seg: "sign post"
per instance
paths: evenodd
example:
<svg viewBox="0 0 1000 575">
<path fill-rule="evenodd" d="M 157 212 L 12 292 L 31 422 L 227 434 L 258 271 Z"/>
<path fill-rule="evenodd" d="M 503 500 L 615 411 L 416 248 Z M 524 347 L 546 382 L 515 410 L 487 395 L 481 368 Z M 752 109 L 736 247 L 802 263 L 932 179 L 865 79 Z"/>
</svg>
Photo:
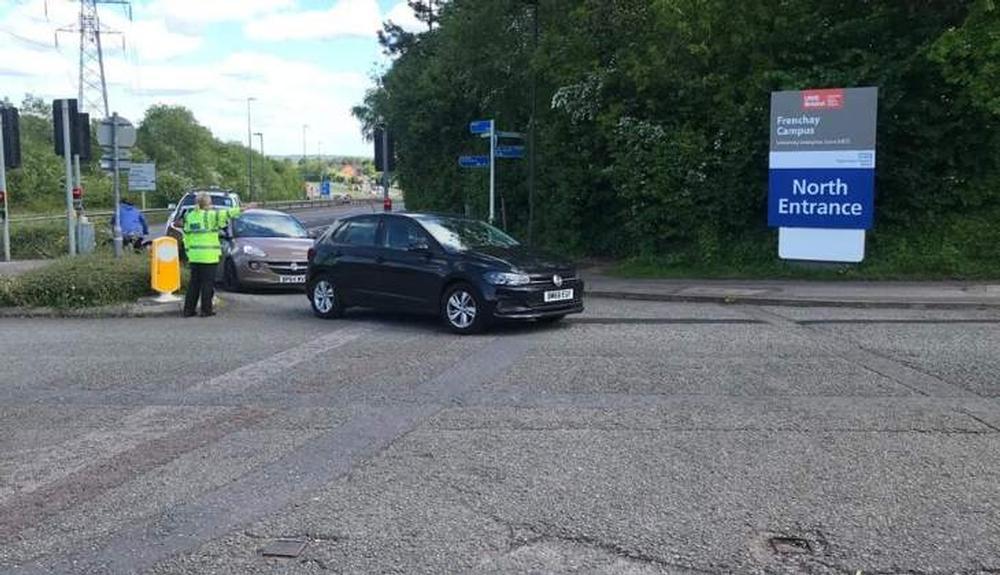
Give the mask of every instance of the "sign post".
<svg viewBox="0 0 1000 575">
<path fill-rule="evenodd" d="M 495 180 L 496 176 L 495 171 L 495 157 L 496 144 L 495 121 L 490 119 L 489 124 L 490 154 L 490 185 L 489 208 L 489 223 L 492 224 L 495 222 Z"/>
<path fill-rule="evenodd" d="M 0 115 L 0 196 L 2 196 L 2 207 L 3 229 L 4 255 L 4 260 L 8 262 L 11 261 L 11 255 L 8 206 L 6 176 L 5 154 L 4 143 L 4 132 L 3 115 Z"/>
<path fill-rule="evenodd" d="M 495 160 L 496 138 L 495 120 L 491 119 L 489 120 L 478 120 L 470 123 L 469 128 L 471 134 L 478 134 L 489 138 L 490 142 L 489 166 L 490 172 L 489 201 L 489 222 L 494 224 L 495 218 Z"/>
<path fill-rule="evenodd" d="M 490 170 L 489 208 L 489 222 L 494 224 L 496 209 L 496 158 L 521 159 L 525 154 L 525 147 L 521 145 L 499 145 L 499 140 L 503 138 L 524 140 L 524 133 L 497 131 L 495 119 L 474 121 L 469 124 L 470 133 L 490 140 L 490 156 L 460 156 L 458 160 L 461 167 L 468 168 L 484 168 L 488 166 Z M 506 224 L 506 214 L 504 210 L 504 219 Z"/>
<path fill-rule="evenodd" d="M 74 207 L 73 194 L 74 180 L 72 151 L 74 139 L 71 134 L 71 121 L 70 100 L 65 99 L 61 101 L 63 149 L 63 155 L 65 163 L 65 186 L 67 217 L 68 243 L 68 251 L 71 256 L 76 255 L 76 213 Z"/>
<path fill-rule="evenodd" d="M 131 156 L 129 149 L 136 143 L 136 130 L 129 121 L 121 117 L 115 112 L 111 118 L 104 119 L 98 127 L 98 141 L 104 152 L 101 159 L 101 168 L 112 172 L 113 177 L 114 225 L 114 251 L 117 258 L 122 256 L 123 241 L 120 220 L 120 169 L 131 169 L 131 162 L 122 160 L 130 160 Z"/>
<path fill-rule="evenodd" d="M 872 228 L 874 217 L 874 194 L 877 87 L 773 92 L 771 98 L 768 216 L 769 227 L 779 227 L 779 255 L 781 259 L 856 263 L 864 260 L 865 230 Z"/>
</svg>

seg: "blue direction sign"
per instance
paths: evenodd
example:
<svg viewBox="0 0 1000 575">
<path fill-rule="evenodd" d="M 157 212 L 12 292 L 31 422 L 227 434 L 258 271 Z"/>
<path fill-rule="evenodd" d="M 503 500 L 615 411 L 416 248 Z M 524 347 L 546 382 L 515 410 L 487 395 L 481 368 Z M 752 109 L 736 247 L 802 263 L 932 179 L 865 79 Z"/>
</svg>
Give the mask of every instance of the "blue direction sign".
<svg viewBox="0 0 1000 575">
<path fill-rule="evenodd" d="M 488 156 L 460 156 L 458 160 L 460 166 L 466 168 L 484 168 L 489 167 L 490 161 Z"/>
<path fill-rule="evenodd" d="M 475 134 L 487 134 L 491 131 L 493 122 L 492 120 L 478 120 L 470 123 L 470 133 Z"/>
<path fill-rule="evenodd" d="M 524 157 L 525 153 L 525 146 L 515 145 L 513 146 L 497 146 L 495 149 L 495 156 L 498 158 L 519 159 Z"/>
<path fill-rule="evenodd" d="M 321 184 L 321 197 L 331 197 L 331 182 L 328 180 L 323 180 Z"/>
</svg>

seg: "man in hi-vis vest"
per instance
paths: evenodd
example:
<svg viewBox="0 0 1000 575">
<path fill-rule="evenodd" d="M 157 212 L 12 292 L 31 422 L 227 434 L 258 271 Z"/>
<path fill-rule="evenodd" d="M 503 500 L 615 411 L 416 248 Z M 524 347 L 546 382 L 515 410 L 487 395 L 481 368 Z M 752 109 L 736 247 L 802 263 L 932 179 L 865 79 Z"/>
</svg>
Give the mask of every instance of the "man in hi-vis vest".
<svg viewBox="0 0 1000 575">
<path fill-rule="evenodd" d="M 231 219 L 240 215 L 239 207 L 213 209 L 211 197 L 203 193 L 197 196 L 196 207 L 186 214 L 183 226 L 185 251 L 190 267 L 190 282 L 186 293 L 183 316 L 190 317 L 195 315 L 199 297 L 201 301 L 201 317 L 207 317 L 214 315 L 212 307 L 216 269 L 221 257 L 220 232 L 227 227 Z"/>
</svg>

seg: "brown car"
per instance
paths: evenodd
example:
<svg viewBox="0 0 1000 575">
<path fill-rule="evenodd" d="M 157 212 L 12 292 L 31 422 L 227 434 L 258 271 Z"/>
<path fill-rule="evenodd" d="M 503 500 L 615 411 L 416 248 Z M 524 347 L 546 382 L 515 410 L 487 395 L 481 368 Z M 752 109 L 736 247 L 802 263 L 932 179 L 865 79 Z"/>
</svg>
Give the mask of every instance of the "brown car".
<svg viewBox="0 0 1000 575">
<path fill-rule="evenodd" d="M 223 259 L 217 276 L 229 290 L 238 290 L 245 287 L 302 287 L 305 283 L 308 264 L 307 252 L 313 245 L 314 241 L 303 225 L 294 217 L 284 212 L 261 209 L 249 209 L 231 222 L 229 229 L 223 238 Z"/>
</svg>

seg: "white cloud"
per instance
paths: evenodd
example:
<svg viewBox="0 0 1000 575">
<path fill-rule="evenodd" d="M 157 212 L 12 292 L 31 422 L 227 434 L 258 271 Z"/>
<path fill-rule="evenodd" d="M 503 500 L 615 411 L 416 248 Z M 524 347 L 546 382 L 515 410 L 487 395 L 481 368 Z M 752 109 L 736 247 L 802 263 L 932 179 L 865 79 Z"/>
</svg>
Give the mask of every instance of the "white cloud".
<svg viewBox="0 0 1000 575">
<path fill-rule="evenodd" d="M 385 16 L 385 20 L 391 21 L 405 30 L 411 32 L 418 32 L 426 30 L 426 24 L 418 20 L 412 8 L 404 0 L 395 5 Z"/>
<path fill-rule="evenodd" d="M 110 32 L 102 37 L 105 53 L 110 54 L 122 50 L 123 43 L 145 60 L 160 61 L 195 52 L 202 44 L 201 36 L 179 33 L 171 29 L 162 18 L 147 18 L 137 9 L 137 16 L 143 16 L 132 22 L 122 10 L 103 6 L 99 11 L 102 27 Z M 49 2 L 47 18 L 44 0 L 31 0 L 11 8 L 4 16 L 0 28 L 0 36 L 7 36 L 6 41 L 40 52 L 54 50 L 58 39 L 59 50 L 75 50 L 79 43 L 79 37 L 76 30 L 79 18 L 78 6 L 71 2 Z"/>
<path fill-rule="evenodd" d="M 196 52 L 203 44 L 203 37 L 192 35 L 175 33 L 168 29 L 164 21 L 160 20 L 137 20 L 129 26 L 126 38 L 127 44 L 133 47 L 144 60 L 161 61 Z"/>
<path fill-rule="evenodd" d="M 104 41 L 109 100 L 112 109 L 137 124 L 151 104 L 182 105 L 192 110 L 199 121 L 221 139 L 246 143 L 246 97 L 256 97 L 252 105 L 253 131 L 263 132 L 267 153 L 296 154 L 302 150 L 302 124 L 308 124 L 308 151 L 315 155 L 322 140 L 324 153 L 370 155 L 369 145 L 362 141 L 359 125 L 351 115 L 351 108 L 361 101 L 371 81 L 361 71 L 338 71 L 336 61 L 316 63 L 266 53 L 271 44 L 248 41 L 234 53 L 208 52 L 207 34 L 214 33 L 213 22 L 225 20 L 261 23 L 280 16 L 303 22 L 293 11 L 295 0 L 199 0 L 201 15 L 187 17 L 191 33 L 177 26 L 194 0 L 155 0 L 135 4 L 135 23 L 115 7 L 101 8 L 102 23 L 125 34 L 127 50 L 123 51 L 119 38 L 109 34 Z M 29 0 L 0 8 L 0 95 L 18 103 L 26 92 L 47 99 L 77 97 L 77 35 L 62 34 L 58 50 L 52 42 L 56 28 L 74 25 L 78 17 L 78 3 L 49 0 L 49 19 L 45 19 L 43 0 Z M 371 39 L 371 58 L 377 58 L 378 51 L 373 38 L 383 19 L 375 0 L 341 0 L 322 13 L 323 19 L 293 33 L 293 37 L 365 36 Z M 340 64 L 358 70 L 371 64 L 353 61 Z M 283 34 L 273 30 L 263 35 L 273 39 Z M 180 59 L 186 55 L 197 55 L 197 59 Z"/>
<path fill-rule="evenodd" d="M 177 24 L 180 28 L 225 22 L 244 22 L 275 11 L 293 8 L 296 4 L 295 0 L 154 0 L 144 9 L 152 16 L 164 19 L 170 24 Z"/>
<path fill-rule="evenodd" d="M 381 27 L 382 17 L 376 0 L 340 0 L 327 10 L 311 11 L 288 11 L 271 14 L 248 22 L 244 29 L 245 35 L 252 40 L 273 41 L 311 39 L 326 39 L 344 36 L 354 36 L 373 37 Z"/>
</svg>

